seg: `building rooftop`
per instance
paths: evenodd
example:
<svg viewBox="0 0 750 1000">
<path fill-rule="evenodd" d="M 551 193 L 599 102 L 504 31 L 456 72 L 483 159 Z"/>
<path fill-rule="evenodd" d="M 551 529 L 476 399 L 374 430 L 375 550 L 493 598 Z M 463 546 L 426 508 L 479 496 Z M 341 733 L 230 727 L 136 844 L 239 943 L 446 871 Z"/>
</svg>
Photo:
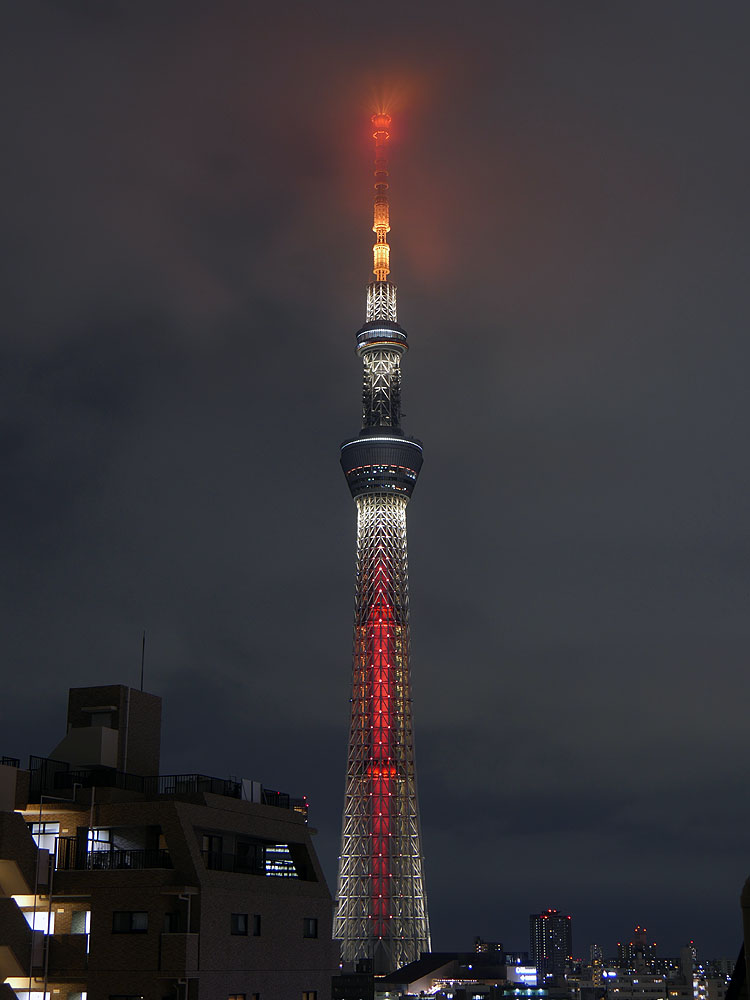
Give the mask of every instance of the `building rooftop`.
<svg viewBox="0 0 750 1000">
<path fill-rule="evenodd" d="M 307 818 L 308 807 L 306 797 L 293 797 L 286 793 L 265 788 L 258 782 L 243 779 L 214 777 L 201 774 L 143 775 L 123 771 L 113 767 L 98 764 L 86 766 L 72 765 L 68 762 L 31 755 L 29 759 L 29 782 L 28 803 L 40 802 L 42 796 L 74 799 L 77 789 L 115 789 L 128 793 L 139 799 L 154 799 L 167 797 L 191 800 L 197 795 L 208 793 L 292 810 Z M 17 767 L 21 766 L 18 758 L 3 757 L 0 762 Z"/>
</svg>

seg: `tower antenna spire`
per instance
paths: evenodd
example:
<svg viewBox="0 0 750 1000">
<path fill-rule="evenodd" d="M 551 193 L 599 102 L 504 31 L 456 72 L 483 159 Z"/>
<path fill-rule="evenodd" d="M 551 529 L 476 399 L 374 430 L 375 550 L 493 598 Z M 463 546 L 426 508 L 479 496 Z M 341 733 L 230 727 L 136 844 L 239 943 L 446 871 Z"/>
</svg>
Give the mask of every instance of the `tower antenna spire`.
<svg viewBox="0 0 750 1000">
<path fill-rule="evenodd" d="M 388 175 L 387 148 L 390 137 L 389 129 L 392 121 L 391 116 L 385 113 L 372 114 L 371 121 L 374 129 L 373 136 L 375 143 L 375 185 L 373 230 L 376 235 L 376 242 L 373 248 L 373 272 L 377 281 L 385 283 L 390 272 L 390 248 L 387 241 L 387 235 L 390 230 L 389 218 Z"/>
<path fill-rule="evenodd" d="M 367 308 L 367 321 L 384 320 L 397 323 L 396 286 L 387 279 L 390 273 L 390 247 L 388 243 L 388 235 L 390 228 L 388 165 L 387 152 L 392 119 L 389 114 L 381 112 L 371 115 L 372 135 L 375 142 L 373 228 L 376 238 L 373 248 L 373 270 L 374 280 L 368 285 Z"/>
</svg>

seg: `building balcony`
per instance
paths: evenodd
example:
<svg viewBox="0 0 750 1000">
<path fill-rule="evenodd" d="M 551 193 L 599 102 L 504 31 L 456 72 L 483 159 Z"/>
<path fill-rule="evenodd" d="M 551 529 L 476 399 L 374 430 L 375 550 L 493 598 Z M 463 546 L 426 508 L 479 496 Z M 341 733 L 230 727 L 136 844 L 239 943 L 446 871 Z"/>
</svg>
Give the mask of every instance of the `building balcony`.
<svg viewBox="0 0 750 1000">
<path fill-rule="evenodd" d="M 85 972 L 88 966 L 88 934 L 53 934 L 48 937 L 48 946 L 49 950 L 48 965 L 49 977 L 51 979 L 61 976 L 69 977 L 78 973 Z"/>
<path fill-rule="evenodd" d="M 98 871 L 160 869 L 172 869 L 173 865 L 169 852 L 164 849 L 149 849 L 123 850 L 119 849 L 87 851 L 79 850 L 79 843 L 76 837 L 57 838 L 56 863 L 57 870 L 85 870 Z"/>
<path fill-rule="evenodd" d="M 49 851 L 38 849 L 21 814 L 16 812 L 0 812 L 0 892 L 6 896 L 33 893 L 35 888 L 47 887 L 49 879 Z"/>
<path fill-rule="evenodd" d="M 204 850 L 200 852 L 206 870 L 268 877 L 316 881 L 305 851 L 292 844 L 293 855 L 289 845 L 283 844 L 261 844 L 246 845 L 244 852 L 230 853 L 211 850 Z"/>
<path fill-rule="evenodd" d="M 201 854 L 206 870 L 259 875 L 266 876 L 265 857 L 259 852 L 255 854 L 238 854 L 205 850 Z"/>
<path fill-rule="evenodd" d="M 0 944 L 0 981 L 13 977 L 28 976 L 32 970 L 37 971 L 43 966 L 44 956 L 44 934 L 40 931 L 32 931 L 23 913 L 14 900 L 3 896 L 0 900 L 0 927 L 2 927 L 2 940 Z"/>
</svg>

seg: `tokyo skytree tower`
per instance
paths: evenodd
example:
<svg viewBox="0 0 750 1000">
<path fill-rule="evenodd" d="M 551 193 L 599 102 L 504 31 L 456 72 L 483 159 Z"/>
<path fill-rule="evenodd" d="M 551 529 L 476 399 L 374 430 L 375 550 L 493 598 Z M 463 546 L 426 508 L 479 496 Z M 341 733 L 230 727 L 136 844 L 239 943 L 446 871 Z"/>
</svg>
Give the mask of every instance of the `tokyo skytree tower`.
<svg viewBox="0 0 750 1000">
<path fill-rule="evenodd" d="M 343 961 L 373 960 L 374 972 L 388 972 L 416 959 L 430 947 L 413 744 L 409 666 L 409 637 L 406 509 L 423 462 L 421 442 L 406 436 L 400 426 L 401 360 L 407 349 L 407 332 L 397 323 L 396 286 L 388 280 L 390 251 L 387 152 L 391 116 L 381 113 L 372 116 L 375 153 L 373 280 L 368 284 L 366 321 L 357 334 L 357 352 L 363 363 L 363 423 L 358 436 L 342 443 L 341 463 L 357 508 L 357 554 L 351 719 L 334 937 L 341 940 Z"/>
</svg>

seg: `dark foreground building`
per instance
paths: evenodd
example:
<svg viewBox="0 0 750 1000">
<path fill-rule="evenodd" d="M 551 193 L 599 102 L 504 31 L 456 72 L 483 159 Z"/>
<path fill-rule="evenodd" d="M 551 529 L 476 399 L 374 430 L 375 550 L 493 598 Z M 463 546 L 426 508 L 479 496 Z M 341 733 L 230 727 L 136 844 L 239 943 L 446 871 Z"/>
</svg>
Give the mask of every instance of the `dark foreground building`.
<svg viewBox="0 0 750 1000">
<path fill-rule="evenodd" d="M 49 758 L 31 758 L 28 771 L 12 758 L 1 758 L 0 777 L 0 979 L 0 999 L 125 1000 L 326 1000 L 331 995 L 331 976 L 338 968 L 338 953 L 331 940 L 332 900 L 314 850 L 304 801 L 265 789 L 257 782 L 218 779 L 196 774 L 159 776 L 160 698 L 118 685 L 70 690 L 68 734 Z"/>
</svg>

